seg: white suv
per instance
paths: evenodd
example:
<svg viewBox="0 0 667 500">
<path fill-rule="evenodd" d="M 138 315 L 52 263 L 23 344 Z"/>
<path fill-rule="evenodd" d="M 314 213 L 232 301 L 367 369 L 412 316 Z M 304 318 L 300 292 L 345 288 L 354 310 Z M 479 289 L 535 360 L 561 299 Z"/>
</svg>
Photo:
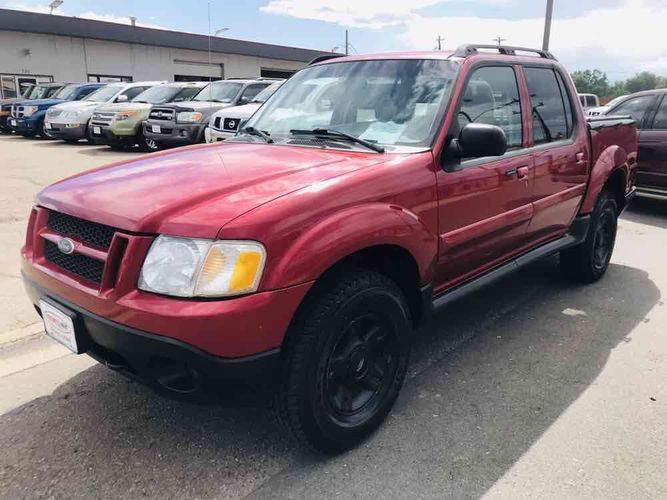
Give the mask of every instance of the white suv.
<svg viewBox="0 0 667 500">
<path fill-rule="evenodd" d="M 240 125 L 254 114 L 263 104 L 284 82 L 283 79 L 272 84 L 256 95 L 254 99 L 247 104 L 225 108 L 222 109 L 211 116 L 208 127 L 204 130 L 205 139 L 207 143 L 217 142 L 233 136 L 238 132 Z"/>
</svg>

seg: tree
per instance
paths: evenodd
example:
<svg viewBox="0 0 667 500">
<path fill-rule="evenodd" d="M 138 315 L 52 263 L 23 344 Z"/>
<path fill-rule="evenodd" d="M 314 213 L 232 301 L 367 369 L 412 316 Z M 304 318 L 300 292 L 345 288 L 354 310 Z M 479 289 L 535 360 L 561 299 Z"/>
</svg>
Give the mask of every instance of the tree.
<svg viewBox="0 0 667 500">
<path fill-rule="evenodd" d="M 571 75 L 579 93 L 588 93 L 595 94 L 599 96 L 605 96 L 609 94 L 610 88 L 610 84 L 606 74 L 597 69 L 592 70 L 576 71 Z"/>
<path fill-rule="evenodd" d="M 647 90 L 651 90 L 659 87 L 661 83 L 664 83 L 664 79 L 651 72 L 645 71 L 640 73 L 639 73 L 625 81 L 625 87 L 628 92 L 631 93 Z"/>
</svg>

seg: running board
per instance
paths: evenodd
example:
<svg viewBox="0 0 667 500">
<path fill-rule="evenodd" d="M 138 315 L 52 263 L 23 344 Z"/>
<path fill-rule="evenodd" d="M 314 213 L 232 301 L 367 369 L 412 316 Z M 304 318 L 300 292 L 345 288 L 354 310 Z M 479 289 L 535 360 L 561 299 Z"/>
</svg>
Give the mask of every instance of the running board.
<svg viewBox="0 0 667 500">
<path fill-rule="evenodd" d="M 432 299 L 432 306 L 434 310 L 445 306 L 498 280 L 536 261 L 554 254 L 558 252 L 577 245 L 586 239 L 590 222 L 590 215 L 577 217 L 571 227 L 569 233 L 554 241 L 549 242 L 530 251 L 501 266 L 494 269 L 481 276 L 456 287 Z"/>
</svg>

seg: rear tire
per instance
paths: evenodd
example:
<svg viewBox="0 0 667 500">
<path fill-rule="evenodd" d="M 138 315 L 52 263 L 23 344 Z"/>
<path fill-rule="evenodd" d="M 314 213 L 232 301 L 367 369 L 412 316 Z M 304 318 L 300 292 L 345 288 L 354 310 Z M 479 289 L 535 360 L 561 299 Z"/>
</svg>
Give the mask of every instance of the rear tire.
<svg viewBox="0 0 667 500">
<path fill-rule="evenodd" d="M 302 444 L 324 453 L 337 453 L 355 446 L 378 427 L 392 408 L 404 380 L 408 364 L 411 341 L 411 328 L 410 314 L 404 295 L 395 283 L 382 274 L 365 270 L 347 270 L 325 278 L 315 286 L 292 326 L 284 350 L 283 368 L 275 403 L 275 408 L 279 422 Z"/>
<path fill-rule="evenodd" d="M 602 278 L 608 267 L 614 248 L 617 230 L 618 207 L 614 194 L 607 190 L 603 190 L 598 197 L 591 217 L 591 221 L 586 240 L 575 247 L 560 252 L 560 265 L 563 275 L 569 279 L 582 283 L 592 283 Z"/>
</svg>

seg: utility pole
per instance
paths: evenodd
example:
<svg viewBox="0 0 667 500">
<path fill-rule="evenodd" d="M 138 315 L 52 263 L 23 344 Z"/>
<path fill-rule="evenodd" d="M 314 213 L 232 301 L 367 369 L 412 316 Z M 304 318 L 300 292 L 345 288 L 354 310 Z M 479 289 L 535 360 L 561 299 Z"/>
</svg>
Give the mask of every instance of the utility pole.
<svg viewBox="0 0 667 500">
<path fill-rule="evenodd" d="M 440 51 L 442 50 L 442 42 L 444 42 L 444 38 L 443 37 L 439 35 L 436 40 L 437 40 L 437 50 Z"/>
<path fill-rule="evenodd" d="M 497 44 L 499 46 L 503 43 L 501 42 L 508 40 L 504 38 L 502 38 L 499 34 L 499 36 L 493 39 Z"/>
<path fill-rule="evenodd" d="M 346 56 L 349 55 L 349 31 L 347 28 L 345 31 L 345 54 Z"/>
<path fill-rule="evenodd" d="M 543 45 L 542 47 L 545 52 L 549 50 L 551 28 L 553 9 L 553 0 L 547 0 L 546 4 L 545 25 L 544 30 Z"/>
<path fill-rule="evenodd" d="M 211 5 L 209 0 L 208 5 L 208 71 L 210 71 L 211 65 Z M 209 82 L 213 80 L 212 79 L 209 75 Z"/>
</svg>

